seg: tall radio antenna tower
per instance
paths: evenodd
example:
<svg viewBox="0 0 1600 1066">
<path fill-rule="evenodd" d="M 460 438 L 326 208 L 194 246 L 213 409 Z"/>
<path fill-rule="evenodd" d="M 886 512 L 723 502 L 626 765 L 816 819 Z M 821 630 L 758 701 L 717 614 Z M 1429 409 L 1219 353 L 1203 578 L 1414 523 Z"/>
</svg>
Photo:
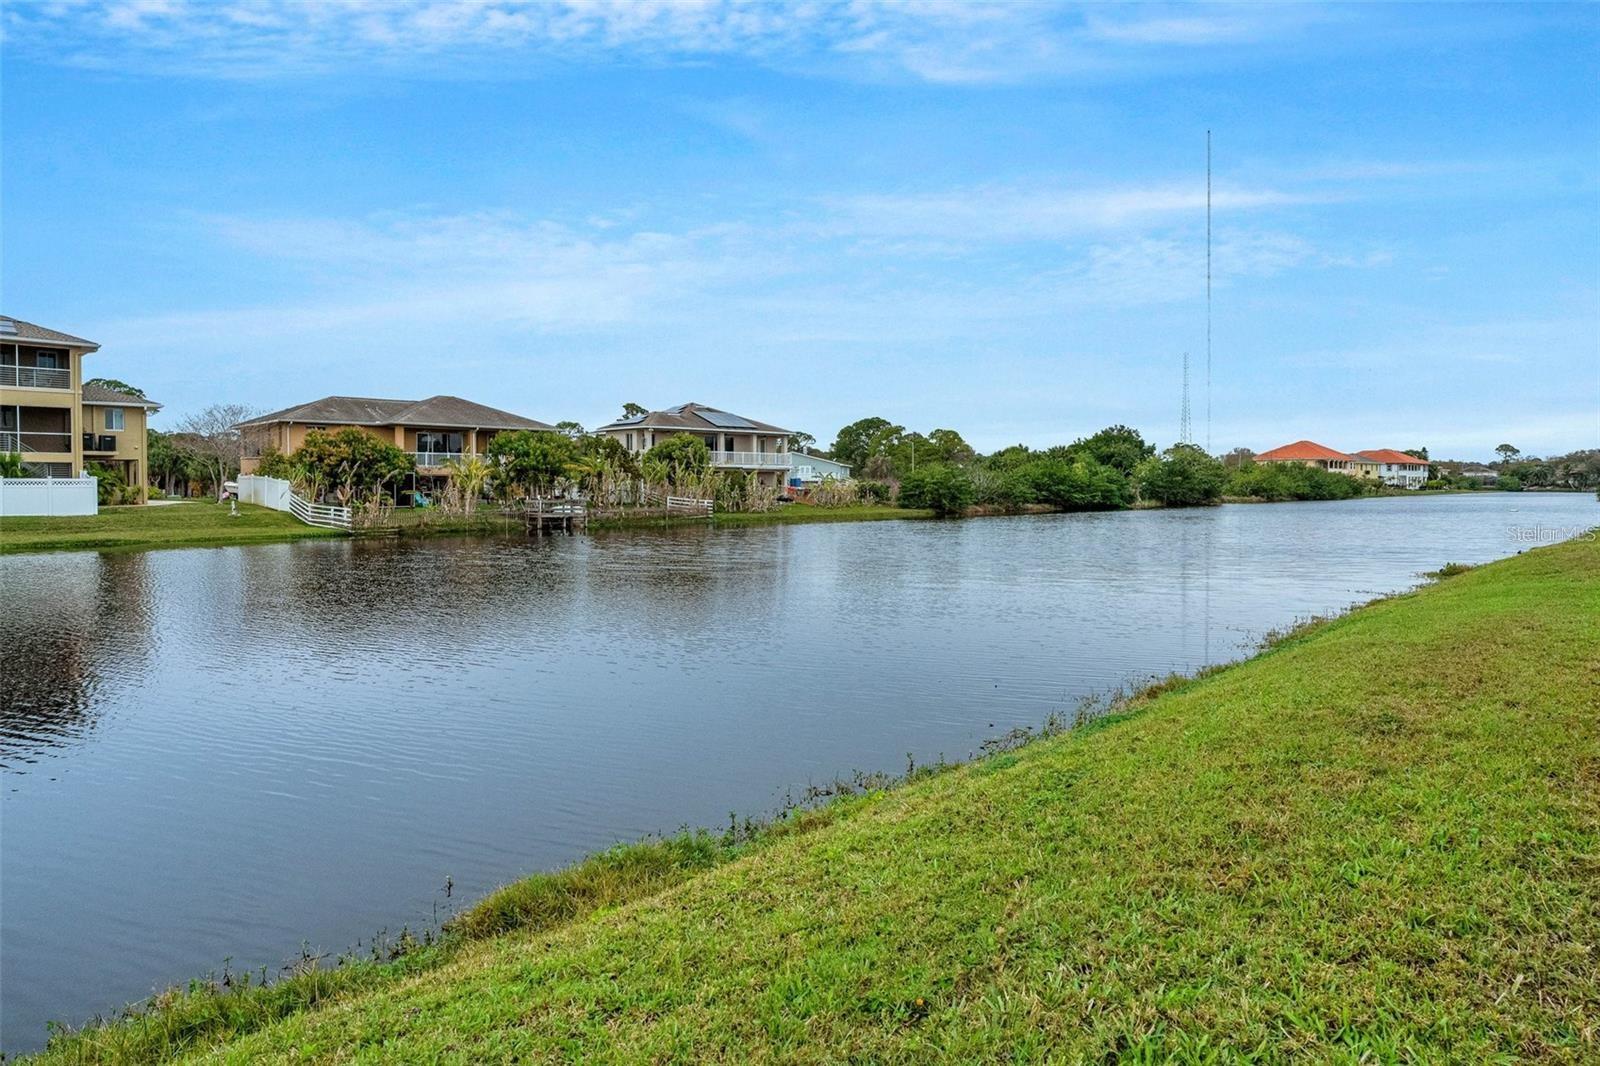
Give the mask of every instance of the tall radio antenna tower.
<svg viewBox="0 0 1600 1066">
<path fill-rule="evenodd" d="M 1211 391 L 1212 373 L 1212 166 L 1211 132 L 1208 128 L 1206 136 L 1206 371 L 1205 385 L 1206 389 L 1206 450 L 1209 455 L 1212 451 L 1212 395 Z"/>
<path fill-rule="evenodd" d="M 1180 422 L 1180 444 L 1193 444 L 1192 434 L 1189 380 L 1189 354 L 1186 350 L 1183 354 L 1182 369 L 1182 396 Z"/>
</svg>

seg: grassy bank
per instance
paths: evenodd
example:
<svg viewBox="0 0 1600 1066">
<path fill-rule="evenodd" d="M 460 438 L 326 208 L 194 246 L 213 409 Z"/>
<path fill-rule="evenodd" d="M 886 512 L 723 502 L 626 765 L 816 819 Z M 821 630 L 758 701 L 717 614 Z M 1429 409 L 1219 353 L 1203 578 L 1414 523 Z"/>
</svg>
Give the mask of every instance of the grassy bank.
<svg viewBox="0 0 1600 1066">
<path fill-rule="evenodd" d="M 238 517 L 229 516 L 229 506 L 211 501 L 187 501 L 170 505 L 105 507 L 95 516 L 61 517 L 0 517 L 0 554 L 89 549 L 105 550 L 248 544 L 341 535 L 333 531 L 306 526 L 286 513 L 240 503 Z"/>
<path fill-rule="evenodd" d="M 803 816 L 748 840 L 706 836 L 627 849 L 509 889 L 470 914 L 449 944 L 369 967 L 343 987 L 338 973 L 301 978 L 328 986 L 270 1009 L 252 993 L 180 997 L 141 1020 L 59 1042 L 46 1057 L 60 1061 L 137 1060 L 184 1052 L 221 1061 L 358 1060 L 366 1061 L 977 1060 L 1594 1060 L 1600 1056 L 1600 696 L 1600 545 L 1587 540 L 1529 552 L 1290 635 L 1254 660 L 1163 690 L 1112 719 Z"/>
</svg>

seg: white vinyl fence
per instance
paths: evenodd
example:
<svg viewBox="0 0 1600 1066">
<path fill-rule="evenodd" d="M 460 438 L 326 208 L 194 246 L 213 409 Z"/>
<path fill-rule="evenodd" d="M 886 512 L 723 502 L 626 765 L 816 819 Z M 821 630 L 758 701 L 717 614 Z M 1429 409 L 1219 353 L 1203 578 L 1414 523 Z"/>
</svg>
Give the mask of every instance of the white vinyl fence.
<svg viewBox="0 0 1600 1066">
<path fill-rule="evenodd" d="M 291 483 L 286 480 L 256 475 L 242 475 L 237 478 L 238 492 L 240 501 L 290 513 L 306 524 L 321 527 L 351 529 L 351 517 L 349 508 L 312 503 L 294 493 Z"/>
<path fill-rule="evenodd" d="M 0 516 L 92 516 L 97 514 L 97 479 L 90 475 L 76 478 L 0 478 Z"/>
</svg>

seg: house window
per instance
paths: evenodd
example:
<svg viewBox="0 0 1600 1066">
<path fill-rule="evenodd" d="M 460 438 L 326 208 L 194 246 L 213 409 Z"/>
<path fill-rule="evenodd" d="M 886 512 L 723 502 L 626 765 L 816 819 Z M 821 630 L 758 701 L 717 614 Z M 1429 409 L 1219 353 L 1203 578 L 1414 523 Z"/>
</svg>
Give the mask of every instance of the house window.
<svg viewBox="0 0 1600 1066">
<path fill-rule="evenodd" d="M 464 434 L 457 432 L 451 433 L 447 432 L 419 431 L 417 435 L 417 452 L 422 453 L 459 453 L 463 452 Z"/>
<path fill-rule="evenodd" d="M 635 438 L 633 432 L 628 432 L 626 435 L 626 449 L 631 452 L 635 449 Z"/>
<path fill-rule="evenodd" d="M 104 409 L 105 430 L 110 431 L 122 431 L 125 427 L 125 413 L 123 408 L 117 407 L 109 407 Z"/>
</svg>

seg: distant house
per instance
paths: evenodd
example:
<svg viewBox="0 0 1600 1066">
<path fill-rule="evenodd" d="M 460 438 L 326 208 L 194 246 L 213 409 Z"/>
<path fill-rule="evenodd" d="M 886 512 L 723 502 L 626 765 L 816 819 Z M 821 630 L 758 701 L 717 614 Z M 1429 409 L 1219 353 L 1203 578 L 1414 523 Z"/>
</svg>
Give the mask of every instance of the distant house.
<svg viewBox="0 0 1600 1066">
<path fill-rule="evenodd" d="M 300 448 L 309 432 L 357 428 L 410 454 L 417 464 L 418 487 L 427 487 L 448 480 L 447 462 L 483 452 L 496 434 L 509 431 L 554 431 L 553 425 L 444 394 L 419 401 L 331 396 L 250 419 L 238 425 L 245 446 L 241 472 L 252 474 L 268 449 L 287 455 Z"/>
<path fill-rule="evenodd" d="M 789 476 L 791 461 L 787 446 L 791 430 L 697 403 L 685 403 L 678 406 L 621 419 L 597 428 L 594 432 L 618 439 L 631 454 L 640 455 L 676 435 L 689 434 L 703 440 L 709 450 L 712 469 L 726 471 L 742 471 L 754 475 L 759 483 L 781 489 Z"/>
<path fill-rule="evenodd" d="M 848 480 L 851 476 L 851 467 L 846 464 L 802 450 L 790 452 L 790 462 L 789 485 L 794 488 L 803 488 L 815 485 L 827 478 L 838 480 Z"/>
<path fill-rule="evenodd" d="M 1429 461 L 1392 449 L 1368 449 L 1355 454 L 1360 457 L 1379 463 L 1378 477 L 1384 484 L 1407 489 L 1422 489 L 1429 477 Z"/>
<path fill-rule="evenodd" d="M 1349 476 L 1370 479 L 1378 479 L 1380 464 L 1375 460 L 1358 455 L 1344 453 L 1308 440 L 1301 440 L 1256 455 L 1253 460 L 1258 463 L 1280 463 L 1315 467 Z"/>
<path fill-rule="evenodd" d="M 1477 481 L 1484 484 L 1496 482 L 1500 475 L 1496 470 L 1481 464 L 1464 464 L 1459 468 L 1458 476 Z"/>
</svg>

